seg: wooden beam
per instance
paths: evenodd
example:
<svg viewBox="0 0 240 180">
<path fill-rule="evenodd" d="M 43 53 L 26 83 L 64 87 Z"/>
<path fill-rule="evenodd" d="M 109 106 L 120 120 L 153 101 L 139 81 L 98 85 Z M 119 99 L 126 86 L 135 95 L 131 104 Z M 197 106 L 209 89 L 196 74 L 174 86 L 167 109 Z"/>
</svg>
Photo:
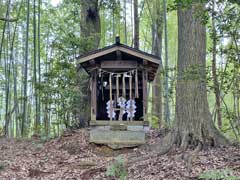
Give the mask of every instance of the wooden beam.
<svg viewBox="0 0 240 180">
<path fill-rule="evenodd" d="M 96 63 L 94 59 L 91 59 L 89 62 L 90 65 L 92 66 L 96 66 Z"/>
<path fill-rule="evenodd" d="M 90 121 L 90 125 L 93 126 L 109 126 L 123 124 L 130 126 L 134 126 L 138 125 L 147 126 L 149 125 L 149 122 L 147 121 L 138 120 L 128 121 L 117 121 L 101 120 L 97 120 L 95 121 Z"/>
<path fill-rule="evenodd" d="M 90 67 L 86 68 L 87 71 L 91 73 L 92 72 L 98 69 L 98 67 L 94 66 L 95 67 Z"/>
<path fill-rule="evenodd" d="M 90 60 L 93 59 L 97 58 L 97 57 L 105 55 L 115 51 L 119 49 L 118 48 L 117 46 L 115 47 L 101 51 L 87 56 L 81 58 L 76 62 L 78 63 L 82 63 Z"/>
<path fill-rule="evenodd" d="M 122 52 L 124 52 L 128 54 L 132 55 L 141 59 L 144 59 L 153 63 L 158 64 L 160 63 L 160 60 L 157 58 L 155 58 L 149 55 L 139 52 L 138 51 L 129 49 L 125 47 L 119 46 L 115 46 L 109 49 L 103 50 L 87 56 L 81 58 L 76 62 L 78 63 L 82 63 L 96 58 L 110 53 L 118 50 Z"/>
<path fill-rule="evenodd" d="M 121 51 L 117 50 L 116 52 L 117 60 L 121 60 L 122 59 L 122 55 Z"/>
<path fill-rule="evenodd" d="M 137 61 L 121 60 L 122 61 L 118 60 L 113 60 L 109 61 L 102 61 L 101 64 L 101 68 L 110 69 L 130 69 L 137 68 L 138 64 Z"/>
<path fill-rule="evenodd" d="M 129 89 L 130 87 L 129 92 L 129 97 L 131 101 L 132 99 L 132 75 L 130 75 L 129 80 Z M 131 102 L 130 105 L 130 110 L 129 108 L 130 113 L 132 113 L 132 109 L 133 111 L 132 106 L 132 101 L 129 102 Z M 130 121 L 132 121 L 132 115 L 130 118 Z"/>
<path fill-rule="evenodd" d="M 110 88 L 109 92 L 110 100 L 110 121 L 112 121 L 112 117 L 113 109 L 112 104 L 113 106 L 112 101 L 112 75 L 110 72 L 109 77 L 109 84 Z"/>
<path fill-rule="evenodd" d="M 152 67 L 157 68 L 159 67 L 159 65 L 154 63 L 150 63 Z"/>
<path fill-rule="evenodd" d="M 144 59 L 143 60 L 143 65 L 145 68 L 148 64 L 148 61 Z"/>
<path fill-rule="evenodd" d="M 158 64 L 159 64 L 160 60 L 151 56 L 146 55 L 143 53 L 136 51 L 131 50 L 124 47 L 121 47 L 120 45 L 119 50 L 121 51 L 132 55 L 138 57 L 142 59 L 144 59 L 151 62 Z"/>
<path fill-rule="evenodd" d="M 125 89 L 129 90 L 130 89 L 129 84 L 125 84 Z M 112 89 L 115 90 L 117 89 L 117 86 L 116 85 L 112 85 Z M 121 83 L 119 86 L 119 89 L 123 89 L 123 85 Z M 104 88 L 108 90 L 111 88 L 108 86 L 106 87 Z M 138 89 L 142 89 L 142 87 L 138 87 Z M 136 89 L 134 87 L 136 86 L 134 86 L 133 89 Z M 151 77 L 152 77 L 152 76 L 151 75 Z"/>
</svg>

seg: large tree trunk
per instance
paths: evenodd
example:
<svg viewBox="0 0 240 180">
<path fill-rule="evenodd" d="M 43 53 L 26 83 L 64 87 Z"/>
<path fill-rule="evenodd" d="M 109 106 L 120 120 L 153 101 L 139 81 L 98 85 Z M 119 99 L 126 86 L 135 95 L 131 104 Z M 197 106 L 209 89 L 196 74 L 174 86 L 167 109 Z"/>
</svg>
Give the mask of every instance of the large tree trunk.
<svg viewBox="0 0 240 180">
<path fill-rule="evenodd" d="M 84 44 L 80 49 L 80 53 L 85 53 L 91 50 L 97 49 L 99 45 L 100 41 L 100 35 L 101 31 L 100 22 L 100 17 L 99 13 L 98 0 L 81 0 L 81 20 L 80 25 L 81 35 L 81 39 Z M 75 98 L 75 104 L 77 104 L 79 112 L 75 112 L 76 116 L 74 116 L 78 119 L 80 128 L 81 127 L 83 127 L 87 125 L 87 121 L 90 120 L 90 98 L 88 90 L 87 92 L 88 86 L 88 81 L 86 81 L 87 77 L 86 75 L 83 71 L 79 72 L 79 76 L 77 78 L 77 84 L 79 84 L 80 88 L 80 96 Z"/>
<path fill-rule="evenodd" d="M 155 2 L 154 0 L 154 6 L 156 6 L 156 12 L 154 13 L 152 29 L 153 33 L 153 40 L 152 44 L 153 48 L 153 54 L 157 55 L 157 56 L 161 57 L 162 53 L 162 43 L 163 23 L 163 9 L 160 4 L 160 0 L 156 0 Z M 153 92 L 152 103 L 152 113 L 154 117 L 155 120 L 155 118 L 157 119 L 159 128 L 161 127 L 162 123 L 162 91 L 161 72 L 163 67 L 162 66 L 162 62 L 160 62 L 160 64 L 155 78 L 153 84 L 153 89 L 152 87 Z M 158 60 L 161 61 L 160 59 Z"/>
<path fill-rule="evenodd" d="M 98 48 L 100 41 L 100 34 L 101 30 L 100 25 L 100 17 L 99 13 L 98 0 L 81 0 L 81 27 L 80 25 L 81 31 L 81 38 L 86 44 L 85 43 L 86 46 L 83 50 L 82 48 L 82 53 L 84 52 Z"/>
<path fill-rule="evenodd" d="M 138 9 L 138 0 L 134 0 L 134 48 L 139 49 L 139 24 Z"/>
<path fill-rule="evenodd" d="M 215 1 L 213 1 L 212 14 L 212 41 L 213 45 L 212 50 L 212 72 L 214 87 L 215 98 L 216 104 L 216 109 L 217 121 L 219 129 L 223 128 L 222 127 L 222 120 L 221 111 L 220 94 L 220 86 L 218 80 L 216 64 L 217 46 L 217 33 L 215 23 Z"/>
<path fill-rule="evenodd" d="M 126 1 L 128 0 L 124 0 L 124 42 L 127 46 L 127 41 L 128 43 L 127 38 L 127 32 L 128 34 L 127 29 L 127 4 L 126 6 L 127 2 Z"/>
<path fill-rule="evenodd" d="M 28 48 L 29 42 L 28 44 L 29 30 L 29 25 L 30 7 L 30 1 L 28 0 L 27 3 L 27 14 L 26 31 L 25 48 L 25 54 L 24 71 L 24 89 L 23 94 L 24 92 L 23 109 L 22 121 L 21 130 L 21 135 L 24 136 L 25 136 L 26 132 L 25 133 L 26 124 L 28 117 L 27 107 L 28 107 L 27 103 L 28 97 L 27 99 L 28 77 L 28 55 L 29 51 Z"/>
<path fill-rule="evenodd" d="M 174 146 L 184 149 L 191 147 L 198 147 L 196 153 L 203 147 L 209 147 L 221 145 L 228 145 L 229 141 L 216 129 L 212 120 L 208 105 L 206 85 L 206 73 L 205 69 L 206 65 L 206 30 L 200 19 L 198 18 L 197 13 L 203 12 L 203 5 L 199 3 L 194 2 L 186 8 L 178 7 L 178 58 L 176 94 L 176 108 L 175 123 L 172 131 L 167 136 L 163 138 L 160 144 L 150 147 L 150 149 L 157 151 L 161 154 L 168 152 Z"/>
<path fill-rule="evenodd" d="M 37 84 L 37 27 L 36 10 L 36 0 L 34 0 L 33 3 L 33 50 L 34 48 L 33 55 L 33 74 L 34 87 L 34 91 L 35 97 L 34 95 L 35 101 L 35 116 L 34 129 L 34 133 L 36 134 L 40 134 L 40 116 L 38 110 L 38 104 L 39 102 Z"/>
<path fill-rule="evenodd" d="M 167 19 L 167 0 L 163 0 L 164 10 L 164 36 L 165 54 L 165 66 L 164 83 L 164 116 L 165 122 L 169 124 L 170 120 L 169 100 L 168 93 L 169 95 L 169 90 L 168 71 L 169 67 L 168 62 L 168 36 Z"/>
<path fill-rule="evenodd" d="M 175 135 L 176 139 L 175 143 L 181 147 L 186 148 L 190 145 L 195 145 L 200 143 L 203 145 L 210 145 L 212 146 L 222 144 L 227 144 L 228 142 L 217 130 L 214 126 L 209 109 L 207 97 L 206 82 L 206 74 L 205 70 L 206 64 L 206 28 L 196 14 L 203 11 L 203 5 L 199 3 L 194 2 L 188 9 L 183 9 L 179 6 L 178 13 L 178 71 L 177 69 L 178 74 L 176 92 L 176 111 Z"/>
</svg>

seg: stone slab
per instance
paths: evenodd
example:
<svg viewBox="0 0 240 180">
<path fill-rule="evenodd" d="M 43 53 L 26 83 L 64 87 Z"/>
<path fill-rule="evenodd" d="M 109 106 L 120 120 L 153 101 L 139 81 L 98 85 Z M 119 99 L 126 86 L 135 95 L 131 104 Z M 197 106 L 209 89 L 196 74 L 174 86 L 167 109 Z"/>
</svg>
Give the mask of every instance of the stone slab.
<svg viewBox="0 0 240 180">
<path fill-rule="evenodd" d="M 127 127 L 123 130 L 134 131 L 143 131 L 147 132 L 149 131 L 149 127 L 147 126 L 136 125 L 134 126 L 130 125 L 132 126 L 124 126 Z M 109 126 L 110 125 L 106 126 L 99 126 L 91 127 L 91 129 L 107 130 L 113 130 L 113 126 Z"/>
<path fill-rule="evenodd" d="M 121 130 L 114 130 L 114 131 L 109 128 L 105 127 L 107 128 L 94 128 L 90 130 L 90 142 L 97 144 L 104 144 L 114 149 L 117 149 L 127 147 L 133 147 L 144 144 L 145 142 L 145 133 L 143 130 L 139 131 L 140 130 L 136 131 L 126 130 L 125 131 Z"/>
<path fill-rule="evenodd" d="M 110 126 L 110 130 L 115 131 L 123 131 L 127 130 L 127 125 L 123 124 L 118 124 Z"/>
</svg>

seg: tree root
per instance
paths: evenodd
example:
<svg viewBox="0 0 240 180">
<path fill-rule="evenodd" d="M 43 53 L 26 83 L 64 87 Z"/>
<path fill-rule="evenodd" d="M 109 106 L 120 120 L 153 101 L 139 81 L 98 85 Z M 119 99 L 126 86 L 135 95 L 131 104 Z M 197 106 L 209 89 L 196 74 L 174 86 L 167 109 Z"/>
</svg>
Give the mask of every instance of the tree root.
<svg viewBox="0 0 240 180">
<path fill-rule="evenodd" d="M 183 160 L 185 160 L 186 165 L 188 173 L 191 173 L 192 164 L 193 162 L 196 158 L 198 154 L 202 149 L 202 145 L 199 141 L 198 146 L 194 149 L 195 150 L 187 154 L 183 155 Z"/>
<path fill-rule="evenodd" d="M 213 128 L 213 129 L 209 131 L 210 133 L 211 138 L 212 136 L 212 145 L 213 147 L 222 146 L 227 146 L 231 145 L 230 146 L 234 144 L 230 141 L 224 136 L 214 127 Z"/>
<path fill-rule="evenodd" d="M 133 155 L 128 157 L 128 166 L 130 166 L 137 162 L 141 161 L 145 161 L 155 157 L 157 157 L 165 154 L 176 148 L 180 148 L 183 152 L 187 150 L 189 148 L 194 148 L 194 150 L 188 153 L 183 154 L 180 158 L 185 161 L 187 169 L 188 172 L 191 173 L 191 169 L 193 161 L 195 160 L 198 154 L 202 149 L 211 147 L 228 146 L 233 144 L 225 137 L 214 127 L 210 131 L 210 127 L 208 132 L 209 136 L 205 137 L 197 137 L 192 134 L 188 133 L 182 133 L 180 134 L 175 130 L 170 131 L 159 143 L 152 145 L 144 145 L 141 147 L 143 150 L 151 152 L 152 153 L 145 156 L 141 156 Z"/>
<path fill-rule="evenodd" d="M 160 155 L 161 155 L 165 154 L 171 150 L 174 144 L 176 137 L 175 139 L 175 135 L 172 131 L 170 132 L 158 143 L 150 146 L 148 145 L 149 146 L 145 145 L 144 148 L 143 146 L 144 150 L 150 151 L 153 151 Z"/>
<path fill-rule="evenodd" d="M 128 156 L 128 166 L 130 166 L 137 162 L 142 161 L 149 160 L 151 158 L 157 157 L 165 154 L 169 152 L 172 148 L 174 144 L 173 141 L 173 135 L 170 131 L 162 140 L 160 143 L 154 145 L 148 146 L 150 145 L 145 145 L 141 146 L 141 149 L 151 152 L 150 156 L 149 154 L 145 156 L 140 156 L 140 157 L 136 155 Z"/>
</svg>

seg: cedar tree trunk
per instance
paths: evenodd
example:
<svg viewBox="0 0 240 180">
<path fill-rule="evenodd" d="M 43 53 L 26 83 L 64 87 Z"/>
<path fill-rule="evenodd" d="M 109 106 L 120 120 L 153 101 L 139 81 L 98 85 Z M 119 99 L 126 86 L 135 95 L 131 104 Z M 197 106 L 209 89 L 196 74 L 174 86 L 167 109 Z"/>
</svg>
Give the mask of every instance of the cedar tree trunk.
<svg viewBox="0 0 240 180">
<path fill-rule="evenodd" d="M 81 0 L 81 26 L 80 24 L 81 32 L 81 38 L 86 45 L 86 47 L 81 51 L 85 52 L 90 50 L 97 49 L 99 45 L 100 41 L 101 26 L 100 25 L 100 17 L 99 13 L 98 0 Z"/>
<path fill-rule="evenodd" d="M 81 0 L 81 20 L 80 24 L 81 36 L 82 45 L 80 49 L 80 53 L 85 53 L 91 50 L 97 49 L 99 45 L 100 41 L 100 35 L 101 31 L 100 20 L 99 9 L 98 0 Z M 90 120 L 90 106 L 91 108 L 90 101 L 90 96 L 88 90 L 88 85 L 89 81 L 84 80 L 88 78 L 84 72 L 80 70 L 77 80 L 78 85 L 79 83 L 81 93 L 80 97 L 75 100 L 79 107 L 78 108 L 79 112 L 76 112 L 77 117 L 76 117 L 79 121 L 79 127 L 83 127 L 87 125 L 87 121 Z"/>
<path fill-rule="evenodd" d="M 138 9 L 138 0 L 134 0 L 134 48 L 139 49 L 139 24 Z"/>
<path fill-rule="evenodd" d="M 190 7 L 184 9 L 179 6 L 178 13 L 178 68 L 177 70 L 178 74 L 176 92 L 176 112 L 174 132 L 174 140 L 177 145 L 184 149 L 190 145 L 197 146 L 199 143 L 204 146 L 213 146 L 223 144 L 228 144 L 228 142 L 219 132 L 215 127 L 210 114 L 207 97 L 206 82 L 206 73 L 205 69 L 206 65 L 206 30 L 205 26 L 199 17 L 197 13 L 203 13 L 203 4 L 194 1 Z"/>
<path fill-rule="evenodd" d="M 167 136 L 163 138 L 161 143 L 150 147 L 150 149 L 157 151 L 161 154 L 167 153 L 173 146 L 179 147 L 184 150 L 190 147 L 198 147 L 195 149 L 200 150 L 204 147 L 209 147 L 221 145 L 229 145 L 229 141 L 216 129 L 212 120 L 208 105 L 206 85 L 206 73 L 205 69 L 206 65 L 206 30 L 204 25 L 197 15 L 199 12 L 203 13 L 203 4 L 197 3 L 194 1 L 189 7 L 185 8 L 178 7 L 178 58 L 176 94 L 176 108 L 175 123 L 172 131 Z"/>
<path fill-rule="evenodd" d="M 158 56 L 161 57 L 162 51 L 162 44 L 163 24 L 163 9 L 160 4 L 160 0 L 156 0 L 154 5 L 156 5 L 156 11 L 154 14 L 155 18 L 152 26 L 152 30 L 153 42 L 152 41 L 153 54 Z M 152 92 L 152 113 L 154 118 L 157 118 L 159 127 L 160 128 L 162 124 L 162 84 L 161 79 L 162 63 L 160 59 L 159 58 L 160 63 L 156 76 L 153 83 Z"/>
</svg>

